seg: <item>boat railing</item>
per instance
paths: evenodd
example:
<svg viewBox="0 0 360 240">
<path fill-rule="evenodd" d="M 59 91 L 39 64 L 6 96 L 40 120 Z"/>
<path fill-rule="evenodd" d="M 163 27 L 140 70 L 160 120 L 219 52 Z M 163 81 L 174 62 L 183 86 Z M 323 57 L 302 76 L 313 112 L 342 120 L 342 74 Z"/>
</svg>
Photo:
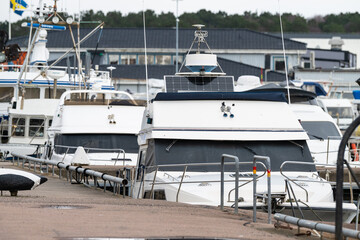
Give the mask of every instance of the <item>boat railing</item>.
<svg viewBox="0 0 360 240">
<path fill-rule="evenodd" d="M 284 161 L 280 167 L 280 172 L 283 177 L 288 181 L 295 184 L 297 186 L 302 189 L 303 189 L 306 194 L 306 202 L 308 202 L 309 201 L 308 196 L 309 195 L 307 190 L 296 182 L 305 182 L 320 183 L 329 182 L 326 180 L 321 179 L 323 178 L 319 178 L 319 180 L 315 180 L 297 179 L 293 179 L 288 176 L 287 177 L 283 171 L 284 166 L 287 165 L 291 164 L 298 165 L 310 165 L 317 166 L 332 167 L 336 167 L 336 165 L 334 164 L 326 164 L 310 162 L 294 161 Z M 346 163 L 351 166 L 359 166 L 356 164 Z"/>
<path fill-rule="evenodd" d="M 348 147 L 346 151 L 347 153 L 347 157 L 348 161 L 353 162 L 359 161 L 359 154 L 360 154 L 359 150 L 360 138 L 354 137 L 352 137 L 348 143 Z M 331 142 L 335 140 L 339 143 L 343 137 L 339 136 L 329 136 L 325 139 L 321 139 L 319 140 L 326 141 L 327 145 L 326 150 L 322 151 L 311 151 L 311 154 L 326 154 L 326 162 L 328 165 L 329 161 L 329 157 L 331 153 L 336 153 L 338 152 L 337 148 L 336 150 L 330 150 L 330 146 Z"/>
<path fill-rule="evenodd" d="M 24 65 L 8 65 L 0 64 L 0 71 L 3 72 L 20 72 L 21 68 Z M 93 70 L 92 68 L 91 72 L 92 76 L 94 76 L 101 79 L 110 79 L 110 73 L 107 71 Z M 49 69 L 53 70 L 57 70 L 66 71 L 70 70 L 72 71 L 71 75 L 77 75 L 76 71 L 78 71 L 78 68 L 76 67 L 56 66 L 53 66 Z M 28 65 L 27 67 L 29 71 L 37 72 L 41 72 L 43 70 L 50 70 L 46 68 L 47 66 L 32 65 Z M 85 68 L 82 68 L 81 71 L 85 71 Z"/>
<path fill-rule="evenodd" d="M 210 166 L 221 166 L 221 163 L 190 163 L 186 164 L 168 164 L 152 166 L 149 168 L 155 168 L 154 178 L 151 182 L 152 187 L 150 193 L 150 198 L 153 198 L 154 196 L 153 194 L 155 185 L 164 185 L 179 184 L 176 197 L 176 202 L 178 202 L 180 190 L 181 190 L 181 185 L 183 184 L 200 183 L 217 183 L 222 181 L 220 180 L 212 180 L 190 181 L 183 181 L 188 167 Z M 174 182 L 175 178 L 171 176 L 171 177 L 173 181 L 169 182 L 156 182 L 156 177 L 159 170 L 159 168 L 167 168 L 170 167 L 184 167 L 180 181 L 175 181 Z M 227 162 L 225 162 L 224 165 L 235 165 L 235 163 Z M 246 164 L 250 164 L 253 162 L 240 162 L 239 165 Z M 224 182 L 236 182 L 236 180 L 224 180 Z M 247 180 L 237 180 L 240 181 L 249 181 Z M 141 189 L 138 190 L 141 191 Z"/>
<path fill-rule="evenodd" d="M 319 178 L 319 180 L 315 180 L 297 179 L 293 179 L 286 175 L 285 174 L 283 171 L 284 166 L 287 165 L 293 164 L 294 165 L 311 165 L 315 167 L 316 166 L 337 166 L 333 164 L 324 164 L 311 162 L 295 161 L 285 161 L 281 164 L 280 169 L 280 174 L 288 181 L 295 184 L 298 187 L 304 191 L 306 195 L 306 202 L 310 201 L 308 196 L 309 194 L 307 190 L 299 184 L 296 182 L 304 182 L 323 183 L 328 181 L 321 179 L 323 178 Z"/>
<path fill-rule="evenodd" d="M 115 159 L 110 159 L 115 161 L 114 165 L 116 165 L 117 161 L 123 161 L 124 166 L 126 161 L 129 159 L 126 159 L 126 153 L 124 149 L 113 149 L 99 148 L 95 148 L 79 146 L 74 146 L 58 145 L 54 145 L 53 149 L 52 147 L 52 152 L 50 156 L 52 156 L 53 155 L 56 148 L 60 148 L 65 149 L 65 153 L 63 157 L 62 158 L 62 162 L 64 161 L 70 150 L 74 150 L 74 154 L 76 150 L 80 147 L 83 147 L 84 151 L 85 149 L 86 154 L 90 154 L 90 151 L 94 151 L 96 153 L 116 153 L 117 155 Z M 121 153 L 124 156 L 121 158 L 119 158 L 120 156 Z M 59 154 L 61 153 L 56 153 Z"/>
<path fill-rule="evenodd" d="M 66 178 L 71 184 L 73 180 L 80 184 L 83 179 L 85 185 L 89 186 L 89 175 L 93 180 L 93 184 L 94 188 L 99 188 L 99 180 L 103 179 L 104 193 L 107 189 L 106 183 L 108 182 L 112 188 L 113 194 L 115 196 L 117 192 L 120 196 L 120 188 L 123 187 L 123 196 L 124 198 L 126 193 L 125 188 L 129 182 L 127 178 L 116 177 L 111 175 L 93 170 L 89 168 L 84 168 L 80 166 L 74 166 L 60 162 L 52 160 L 41 159 L 23 155 L 12 152 L 12 162 L 15 166 L 15 157 L 17 160 L 17 166 L 25 168 L 25 163 L 28 163 L 28 169 L 30 170 L 33 164 L 33 171 L 36 172 L 37 170 L 42 174 L 44 171 L 44 164 L 45 166 L 45 172 L 49 173 L 49 165 L 51 168 L 52 176 L 55 176 L 55 168 L 57 167 L 59 170 L 59 178 L 62 179 L 62 171 L 66 171 Z M 73 179 L 73 173 L 76 174 Z"/>
<path fill-rule="evenodd" d="M 239 188 L 251 182 L 254 182 L 253 193 L 253 204 L 255 204 L 254 211 L 254 223 L 256 220 L 256 200 L 259 195 L 256 192 L 256 183 L 259 178 L 263 176 L 267 173 L 268 181 L 268 196 L 260 195 L 268 199 L 269 217 L 268 219 L 271 223 L 271 183 L 270 179 L 271 177 L 270 158 L 266 156 L 254 156 L 253 162 L 240 162 L 238 157 L 231 155 L 223 154 L 220 163 L 198 163 L 176 164 L 167 164 L 152 166 L 149 168 L 155 168 L 154 176 L 151 184 L 151 188 L 149 196 L 150 199 L 154 197 L 154 189 L 155 185 L 164 185 L 179 184 L 177 191 L 176 198 L 177 203 L 179 199 L 179 195 L 181 188 L 182 184 L 207 183 L 221 183 L 220 204 L 222 211 L 224 208 L 224 182 L 235 182 L 235 188 L 229 191 L 235 191 L 235 197 L 234 212 L 238 213 L 239 192 Z M 184 181 L 188 167 L 200 167 L 203 166 L 221 166 L 221 175 L 220 180 L 212 180 L 190 181 Z M 176 181 L 177 179 L 168 174 L 172 180 L 171 182 L 156 182 L 156 178 L 159 168 L 167 168 L 169 167 L 184 167 L 180 181 Z M 248 165 L 253 164 L 253 180 L 245 180 L 239 179 L 239 173 L 240 165 Z M 225 165 L 235 165 L 235 180 L 224 180 Z M 146 167 L 142 167 L 142 174 L 140 186 L 138 192 L 138 198 L 143 188 L 145 171 L 146 171 Z M 259 164 L 264 167 L 264 173 L 259 176 L 256 174 L 257 164 Z M 226 157 L 232 159 L 236 162 L 225 162 Z M 239 186 L 239 182 L 245 182 L 245 183 Z M 266 165 L 263 163 L 258 161 L 265 161 Z"/>
</svg>

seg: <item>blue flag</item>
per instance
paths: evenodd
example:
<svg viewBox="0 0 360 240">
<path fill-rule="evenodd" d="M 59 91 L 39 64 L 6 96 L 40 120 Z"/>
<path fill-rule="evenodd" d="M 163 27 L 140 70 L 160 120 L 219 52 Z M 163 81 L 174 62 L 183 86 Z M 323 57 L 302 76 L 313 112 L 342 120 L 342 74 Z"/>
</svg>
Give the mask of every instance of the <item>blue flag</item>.
<svg viewBox="0 0 360 240">
<path fill-rule="evenodd" d="M 22 16 L 23 12 L 28 6 L 28 4 L 23 0 L 10 0 L 10 7 L 14 12 L 15 13 L 21 16 Z"/>
</svg>

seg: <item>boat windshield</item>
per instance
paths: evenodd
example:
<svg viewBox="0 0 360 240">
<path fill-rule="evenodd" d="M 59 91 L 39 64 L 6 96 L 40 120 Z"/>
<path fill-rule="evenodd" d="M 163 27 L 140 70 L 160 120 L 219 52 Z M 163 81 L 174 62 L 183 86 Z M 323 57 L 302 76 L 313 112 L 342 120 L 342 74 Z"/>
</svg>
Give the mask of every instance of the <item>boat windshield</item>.
<svg viewBox="0 0 360 240">
<path fill-rule="evenodd" d="M 327 107 L 328 113 L 334 118 L 352 118 L 353 116 L 351 107 Z"/>
<path fill-rule="evenodd" d="M 301 124 L 307 133 L 310 139 L 318 139 L 322 140 L 330 138 L 336 138 L 340 139 L 341 136 L 334 123 L 333 122 L 325 121 L 301 121 Z"/>
<path fill-rule="evenodd" d="M 270 156 L 271 162 L 271 167 L 272 171 L 279 171 L 281 164 L 285 161 L 292 161 L 313 162 L 311 155 L 305 140 L 287 141 L 211 141 L 162 139 L 149 140 L 145 161 L 145 165 L 150 167 L 149 171 L 155 170 L 152 166 L 168 164 L 206 163 L 220 163 L 222 154 L 228 154 L 237 156 L 241 162 L 252 162 L 254 155 Z M 287 171 L 302 171 L 311 172 L 315 171 L 314 165 L 288 165 L 282 170 Z M 215 172 L 220 171 L 220 166 L 202 166 L 200 167 L 188 167 L 186 171 L 207 172 Z M 240 166 L 240 171 L 247 172 L 252 172 L 252 164 Z M 185 167 L 174 167 L 163 168 L 164 171 L 183 171 Z M 234 165 L 226 165 L 226 171 L 234 171 Z"/>
<path fill-rule="evenodd" d="M 137 153 L 138 151 L 137 136 L 133 134 L 57 134 L 54 139 L 55 149 L 56 154 L 63 154 L 67 151 L 67 147 L 76 147 L 81 146 L 86 150 L 86 148 L 114 149 L 118 150 L 123 149 L 127 153 Z M 74 153 L 76 150 L 76 148 L 70 148 L 68 153 Z M 88 152 L 105 152 L 100 150 L 92 150 Z M 65 147 L 61 147 L 58 145 L 65 146 Z"/>
</svg>

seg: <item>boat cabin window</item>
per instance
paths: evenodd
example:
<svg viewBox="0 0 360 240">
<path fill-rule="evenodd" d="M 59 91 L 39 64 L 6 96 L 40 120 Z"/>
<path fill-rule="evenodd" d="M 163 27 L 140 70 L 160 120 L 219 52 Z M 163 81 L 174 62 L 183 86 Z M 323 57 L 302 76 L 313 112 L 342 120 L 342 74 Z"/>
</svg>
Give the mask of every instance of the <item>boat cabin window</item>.
<svg viewBox="0 0 360 240">
<path fill-rule="evenodd" d="M 327 107 L 328 113 L 334 118 L 352 118 L 353 116 L 352 112 L 352 108 L 350 107 Z"/>
<path fill-rule="evenodd" d="M 75 147 L 70 149 L 69 149 L 68 153 L 74 153 L 77 147 L 80 146 L 84 147 L 85 151 L 90 148 L 108 149 L 112 149 L 116 150 L 123 149 L 127 153 L 138 153 L 137 136 L 133 134 L 56 134 L 54 140 L 55 148 L 55 152 L 59 154 L 64 154 L 68 148 L 64 147 L 58 147 L 58 145 L 65 146 Z M 90 150 L 90 152 L 97 152 L 100 150 Z"/>
<path fill-rule="evenodd" d="M 251 164 L 240 165 L 240 171 L 245 172 L 252 172 L 252 162 L 254 155 L 269 156 L 271 161 L 271 167 L 272 171 L 279 171 L 283 162 L 288 161 L 313 162 L 311 154 L 307 145 L 306 140 L 276 141 L 229 141 L 191 140 L 155 139 L 148 142 L 147 154 L 145 158 L 145 165 L 148 167 L 147 172 L 155 171 L 157 165 L 172 164 L 203 163 L 220 163 L 222 154 L 228 154 L 238 156 L 240 162 L 251 162 Z M 293 171 L 312 172 L 317 171 L 313 165 L 299 165 L 289 164 L 282 169 L 285 171 Z M 220 165 L 218 166 L 189 166 L 186 171 L 199 172 L 220 172 Z M 159 168 L 165 171 L 184 171 L 184 166 L 175 166 L 171 167 Z M 225 171 L 235 171 L 235 165 L 225 165 Z M 259 171 L 264 169 L 259 166 Z"/>
<path fill-rule="evenodd" d="M 48 121 L 48 127 L 51 127 L 52 123 L 52 121 L 54 120 L 50 119 Z"/>
<path fill-rule="evenodd" d="M 51 99 L 55 96 L 53 96 L 54 92 L 54 89 L 52 88 L 48 89 L 50 88 L 46 88 L 45 91 L 45 98 L 47 99 Z M 56 99 L 60 99 L 61 95 L 67 90 L 65 89 L 57 89 L 56 94 Z"/>
<path fill-rule="evenodd" d="M 24 95 L 25 99 L 39 99 L 40 97 L 40 88 L 25 88 L 25 93 Z"/>
<path fill-rule="evenodd" d="M 0 90 L 0 102 L 11 102 L 11 100 L 14 95 L 14 88 L 12 87 L 1 87 Z"/>
<path fill-rule="evenodd" d="M 25 118 L 12 118 L 12 136 L 25 136 Z"/>
<path fill-rule="evenodd" d="M 45 120 L 43 119 L 30 119 L 29 124 L 29 136 L 32 137 L 44 137 L 44 126 Z"/>
<path fill-rule="evenodd" d="M 69 96 L 66 97 L 64 104 L 67 105 L 118 105 L 139 106 L 145 106 L 146 104 L 146 100 L 136 99 L 138 100 L 132 99 L 130 99 L 128 95 L 122 94 L 107 94 L 101 93 L 95 94 L 81 93 L 83 94 L 78 93 L 74 93 Z"/>
<path fill-rule="evenodd" d="M 308 135 L 310 139 L 319 139 L 321 140 L 331 138 L 336 138 L 340 139 L 341 136 L 333 122 L 323 121 L 301 121 L 301 124 Z"/>
</svg>

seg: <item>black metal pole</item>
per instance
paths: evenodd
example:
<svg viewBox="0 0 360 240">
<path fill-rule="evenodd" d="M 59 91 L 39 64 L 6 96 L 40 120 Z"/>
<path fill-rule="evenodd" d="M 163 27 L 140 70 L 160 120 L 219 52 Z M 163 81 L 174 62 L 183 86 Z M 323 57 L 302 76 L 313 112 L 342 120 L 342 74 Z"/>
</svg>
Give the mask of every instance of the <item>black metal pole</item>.
<svg viewBox="0 0 360 240">
<path fill-rule="evenodd" d="M 343 239 L 342 238 L 342 226 L 343 218 L 342 220 L 343 210 L 342 206 L 343 200 L 343 175 L 344 155 L 347 143 L 350 138 L 352 134 L 359 125 L 360 123 L 360 116 L 359 116 L 352 122 L 345 132 L 339 146 L 337 162 L 336 179 L 336 206 L 335 229 L 335 236 L 337 240 Z M 351 168 L 349 171 L 351 172 Z"/>
</svg>

